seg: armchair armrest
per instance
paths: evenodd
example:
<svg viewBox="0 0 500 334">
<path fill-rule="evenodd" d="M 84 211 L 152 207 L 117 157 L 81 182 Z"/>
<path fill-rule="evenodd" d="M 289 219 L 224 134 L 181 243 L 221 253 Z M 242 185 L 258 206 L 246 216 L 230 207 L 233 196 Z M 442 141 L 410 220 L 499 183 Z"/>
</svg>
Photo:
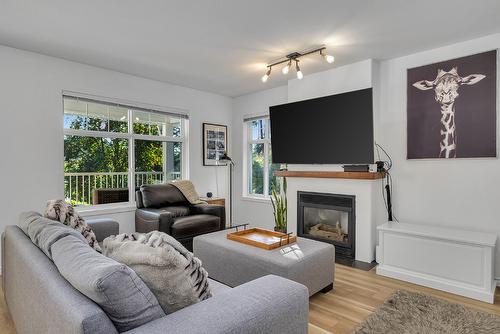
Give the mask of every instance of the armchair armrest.
<svg viewBox="0 0 500 334">
<path fill-rule="evenodd" d="M 221 230 L 225 228 L 225 207 L 221 205 L 209 204 L 196 204 L 198 205 L 193 205 L 191 206 L 191 210 L 192 214 L 207 214 L 217 216 L 221 219 L 221 224 L 220 228 Z"/>
<path fill-rule="evenodd" d="M 119 234 L 119 223 L 113 219 L 107 218 L 102 218 L 98 219 L 90 219 L 85 221 L 94 232 L 96 236 L 98 242 L 102 241 L 106 238 L 111 235 L 115 235 Z"/>
<path fill-rule="evenodd" d="M 233 333 L 246 334 L 268 333 L 275 334 L 283 333 L 296 334 L 306 334 L 308 327 L 309 299 L 308 289 L 300 284 L 277 276 L 269 275 L 252 281 L 230 290 L 225 291 L 204 301 L 190 306 L 127 332 L 129 334 L 147 333 L 156 334 L 164 333 L 217 334 Z"/>
<path fill-rule="evenodd" d="M 171 226 L 173 222 L 173 214 L 165 209 L 154 209 L 142 208 L 140 209 L 136 209 L 135 218 L 135 226 L 136 232 L 147 233 L 156 230 L 167 233 L 167 234 L 171 234 Z"/>
</svg>

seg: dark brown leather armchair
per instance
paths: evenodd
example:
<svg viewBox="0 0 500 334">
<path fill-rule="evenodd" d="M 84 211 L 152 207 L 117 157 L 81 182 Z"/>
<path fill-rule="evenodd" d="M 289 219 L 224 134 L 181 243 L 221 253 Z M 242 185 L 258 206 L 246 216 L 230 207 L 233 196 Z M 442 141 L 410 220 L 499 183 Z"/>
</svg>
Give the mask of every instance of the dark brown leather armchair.
<svg viewBox="0 0 500 334">
<path fill-rule="evenodd" d="M 184 196 L 177 188 L 170 184 L 158 184 L 156 185 L 143 185 L 136 193 L 136 199 L 137 207 L 135 217 L 135 227 L 137 232 L 146 233 L 155 230 L 164 232 L 172 236 L 184 245 L 188 250 L 192 251 L 192 241 L 195 236 L 220 230 L 225 229 L 225 206 L 205 204 L 191 205 Z"/>
</svg>

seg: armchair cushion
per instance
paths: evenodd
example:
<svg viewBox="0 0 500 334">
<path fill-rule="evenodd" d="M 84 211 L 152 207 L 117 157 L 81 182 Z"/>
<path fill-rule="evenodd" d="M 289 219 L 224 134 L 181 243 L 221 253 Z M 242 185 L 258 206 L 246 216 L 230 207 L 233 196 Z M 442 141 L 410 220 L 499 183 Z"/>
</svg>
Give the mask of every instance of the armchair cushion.
<svg viewBox="0 0 500 334">
<path fill-rule="evenodd" d="M 172 204 L 181 203 L 186 204 L 187 202 L 186 198 L 183 195 L 176 187 L 168 183 L 165 184 L 141 185 L 140 190 L 142 197 L 142 203 L 145 208 L 159 208 L 171 205 Z"/>
<path fill-rule="evenodd" d="M 163 207 L 162 210 L 169 211 L 173 218 L 188 216 L 191 214 L 190 210 L 188 206 L 166 206 L 168 207 Z"/>
<path fill-rule="evenodd" d="M 223 205 L 203 204 L 197 204 L 199 205 L 194 205 L 190 207 L 192 215 L 197 214 L 204 214 L 216 216 L 220 218 L 220 229 L 224 229 L 225 227 L 225 208 Z"/>
<path fill-rule="evenodd" d="M 198 215 L 194 215 L 183 217 L 174 218 L 173 223 L 171 227 L 171 235 L 175 238 L 185 238 L 195 236 L 201 234 L 212 232 L 220 229 L 220 218 L 216 216 L 204 214 L 200 214 Z"/>
</svg>

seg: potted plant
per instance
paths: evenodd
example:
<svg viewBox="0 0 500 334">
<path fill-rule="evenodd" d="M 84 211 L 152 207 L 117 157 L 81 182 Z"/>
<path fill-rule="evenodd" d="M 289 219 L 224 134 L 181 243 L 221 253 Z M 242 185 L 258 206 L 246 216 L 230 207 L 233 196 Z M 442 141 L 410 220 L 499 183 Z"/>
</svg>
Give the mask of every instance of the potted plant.
<svg viewBox="0 0 500 334">
<path fill-rule="evenodd" d="M 282 177 L 282 185 L 278 190 L 276 184 L 272 184 L 271 201 L 273 208 L 273 212 L 274 216 L 275 224 L 274 230 L 278 232 L 287 233 L 287 196 L 286 198 L 287 184 L 286 177 Z"/>
</svg>

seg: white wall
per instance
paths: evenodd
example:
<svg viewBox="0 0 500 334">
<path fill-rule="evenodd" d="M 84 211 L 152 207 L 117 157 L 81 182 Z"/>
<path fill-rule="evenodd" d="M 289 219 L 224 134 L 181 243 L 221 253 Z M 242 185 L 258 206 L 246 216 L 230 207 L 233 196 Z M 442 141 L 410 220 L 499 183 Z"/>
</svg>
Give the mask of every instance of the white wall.
<svg viewBox="0 0 500 334">
<path fill-rule="evenodd" d="M 163 106 L 187 109 L 190 116 L 189 129 L 189 161 L 190 177 L 201 194 L 211 191 L 216 194 L 215 174 L 218 167 L 202 167 L 202 122 L 206 121 L 216 123 L 231 125 L 231 114 L 232 100 L 226 97 L 151 80 L 6 47 L 0 46 L 0 174 L 2 189 L 0 193 L 0 211 L 2 215 L 0 222 L 0 232 L 6 225 L 15 224 L 21 211 L 30 210 L 42 211 L 48 199 L 63 198 L 63 121 L 62 90 L 66 90 Z M 112 216 L 119 220 L 122 233 L 134 230 L 134 211 L 129 211 L 106 216 Z M 218 172 L 219 188 L 219 195 L 226 197 L 228 175 L 219 168 Z"/>
<path fill-rule="evenodd" d="M 393 175 L 394 183 L 394 211 L 399 220 L 411 223 L 441 225 L 471 230 L 500 234 L 500 161 L 496 158 L 492 159 L 416 160 L 406 160 L 406 70 L 410 68 L 500 48 L 500 33 L 482 38 L 381 62 L 380 71 L 380 104 L 381 111 L 377 126 L 378 142 L 384 146 L 392 156 L 394 163 Z M 496 249 L 496 276 L 500 278 L 500 247 Z M 497 141 L 500 128 L 497 124 Z"/>
<path fill-rule="evenodd" d="M 396 217 L 401 221 L 412 223 L 450 226 L 456 228 L 494 233 L 500 236 L 500 163 L 499 159 L 413 160 L 406 160 L 406 70 L 410 68 L 500 48 L 500 34 L 496 34 L 403 57 L 372 63 L 371 80 L 374 90 L 374 127 L 376 141 L 385 147 L 392 157 L 394 164 L 392 172 L 394 182 L 393 207 Z M 287 91 L 287 100 L 292 101 L 342 92 L 337 83 L 346 82 L 351 90 L 363 88 L 348 81 L 354 78 L 360 78 L 359 84 L 366 83 L 367 74 L 364 62 L 359 62 L 355 69 L 348 66 L 310 75 L 305 75 L 302 83 L 295 79 L 288 82 Z M 240 200 L 235 210 L 240 219 L 253 222 L 253 216 L 259 216 L 258 220 L 272 221 L 272 213 L 267 204 L 251 203 Z M 240 120 L 236 114 L 247 113 L 257 104 L 262 109 L 266 108 L 254 100 L 272 93 L 272 90 L 236 98 L 233 107 L 233 126 L 238 127 Z M 308 166 L 290 166 L 290 169 L 333 169 L 339 166 L 310 165 Z M 496 249 L 496 275 L 500 280 L 500 247 Z M 233 142 L 241 141 L 241 134 L 233 132 Z M 500 122 L 497 126 L 497 132 L 500 131 Z"/>
</svg>

